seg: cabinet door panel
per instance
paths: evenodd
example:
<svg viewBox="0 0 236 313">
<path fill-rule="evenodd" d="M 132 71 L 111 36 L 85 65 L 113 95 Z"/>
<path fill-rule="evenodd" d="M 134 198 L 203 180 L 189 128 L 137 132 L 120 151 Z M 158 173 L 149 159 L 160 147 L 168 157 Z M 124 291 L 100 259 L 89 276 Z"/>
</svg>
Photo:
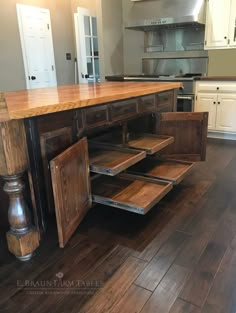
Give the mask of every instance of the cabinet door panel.
<svg viewBox="0 0 236 313">
<path fill-rule="evenodd" d="M 216 130 L 223 131 L 236 131 L 236 94 L 234 95 L 229 95 L 219 94 L 218 97 L 217 107 L 216 126 Z"/>
<path fill-rule="evenodd" d="M 174 143 L 162 150 L 162 154 L 170 158 L 190 160 L 192 161 L 205 160 L 206 154 L 207 127 L 208 117 L 208 112 L 201 112 L 191 113 L 179 112 L 177 113 L 173 112 L 171 113 L 161 113 L 158 118 L 159 118 L 156 131 L 161 134 L 169 135 L 174 137 Z"/>
<path fill-rule="evenodd" d="M 207 10 L 206 27 L 205 44 L 205 48 L 208 49 L 214 48 L 227 47 L 228 39 L 229 16 L 230 8 L 230 0 L 208 0 L 207 3 Z"/>
<path fill-rule="evenodd" d="M 231 3 L 230 17 L 229 32 L 229 44 L 231 48 L 236 47 L 236 1 L 234 0 L 232 0 Z"/>
<path fill-rule="evenodd" d="M 87 139 L 84 138 L 66 150 L 50 162 L 55 206 L 56 215 L 59 240 L 60 247 L 63 248 L 91 206 L 91 198 L 89 174 L 88 149 Z"/>
<path fill-rule="evenodd" d="M 205 94 L 198 94 L 197 96 L 197 100 L 195 106 L 195 112 L 209 112 L 208 123 L 208 129 L 211 130 L 215 130 L 216 118 L 216 113 L 217 95 L 213 94 L 209 94 L 203 93 Z"/>
<path fill-rule="evenodd" d="M 43 164 L 44 176 L 46 188 L 47 203 L 49 212 L 54 212 L 54 205 L 52 188 L 50 171 L 49 164 L 50 160 L 52 159 L 67 148 L 72 144 L 72 131 L 70 127 L 65 127 L 63 128 L 44 133 L 40 135 L 40 139 L 41 153 Z"/>
</svg>

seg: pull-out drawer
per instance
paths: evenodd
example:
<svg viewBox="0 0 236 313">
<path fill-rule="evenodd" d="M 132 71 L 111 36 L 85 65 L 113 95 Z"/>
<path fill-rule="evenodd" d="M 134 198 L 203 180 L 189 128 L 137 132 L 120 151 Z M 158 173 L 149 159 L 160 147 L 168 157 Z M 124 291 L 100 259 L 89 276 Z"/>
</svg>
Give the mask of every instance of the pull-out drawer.
<svg viewBox="0 0 236 313">
<path fill-rule="evenodd" d="M 169 192 L 172 188 L 172 183 L 165 182 L 154 179 L 125 174 L 122 174 L 115 177 L 104 176 L 100 176 L 92 180 L 92 199 L 94 203 L 98 203 L 114 207 L 133 212 L 144 215 Z"/>
<path fill-rule="evenodd" d="M 116 103 L 111 103 L 111 117 L 112 121 L 115 121 L 124 119 L 132 116 L 137 114 L 137 99 L 129 99 L 131 100 L 127 100 Z"/>
<path fill-rule="evenodd" d="M 157 94 L 157 110 L 162 112 L 167 111 L 172 111 L 173 101 L 173 92 L 171 91 L 168 91 L 164 92 Z"/>
<path fill-rule="evenodd" d="M 150 95 L 142 97 L 138 100 L 138 111 L 139 113 L 148 112 L 155 112 L 156 110 L 156 100 L 155 102 L 156 96 L 154 95 Z"/>
<path fill-rule="evenodd" d="M 138 150 L 142 150 L 151 155 L 159 151 L 174 142 L 174 137 L 171 136 L 157 135 L 146 133 L 148 134 L 138 133 L 128 133 L 127 136 L 127 141 L 125 144 L 126 147 Z M 111 134 L 106 134 L 95 138 L 93 139 L 97 142 L 101 142 L 106 143 L 112 145 L 116 145 L 120 147 L 122 146 L 122 136 L 121 132 L 115 132 Z"/>
<path fill-rule="evenodd" d="M 83 114 L 84 127 L 88 129 L 91 128 L 99 126 L 103 126 L 105 124 L 109 122 L 109 115 L 108 106 L 106 105 L 102 105 L 102 106 L 91 108 L 84 109 L 82 114 Z"/>
<path fill-rule="evenodd" d="M 191 162 L 172 160 L 162 160 L 155 158 L 150 157 L 129 168 L 129 172 L 133 174 L 142 175 L 146 177 L 161 179 L 171 182 L 175 185 L 181 182 L 186 175 L 187 175 L 194 165 L 195 164 Z"/>
<path fill-rule="evenodd" d="M 97 144 L 90 141 L 89 144 L 89 155 L 90 171 L 93 172 L 113 176 L 117 174 L 131 166 L 135 164 L 146 157 L 146 153 L 143 151 L 138 151 L 131 149 L 122 148 L 109 146 L 110 145 Z"/>
</svg>

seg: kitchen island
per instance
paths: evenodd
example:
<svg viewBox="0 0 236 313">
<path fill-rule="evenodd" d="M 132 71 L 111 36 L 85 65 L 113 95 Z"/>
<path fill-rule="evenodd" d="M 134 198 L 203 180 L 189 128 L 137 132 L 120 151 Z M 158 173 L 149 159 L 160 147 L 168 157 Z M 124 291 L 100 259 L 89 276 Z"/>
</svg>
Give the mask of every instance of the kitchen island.
<svg viewBox="0 0 236 313">
<path fill-rule="evenodd" d="M 47 216 L 56 212 L 59 242 L 63 248 L 93 203 L 101 203 L 140 214 L 146 214 L 173 186 L 181 181 L 193 165 L 192 161 L 205 160 L 208 113 L 175 113 L 176 91 L 181 85 L 180 83 L 164 83 L 108 82 L 85 85 L 74 85 L 24 91 L 11 92 L 0 95 L 0 174 L 5 181 L 4 190 L 9 196 L 10 202 L 8 215 L 10 227 L 7 237 L 9 251 L 22 261 L 29 260 L 38 246 L 47 225 Z M 162 157 L 170 157 L 179 161 L 165 161 Z M 152 169 L 147 169 L 145 162 L 154 164 Z"/>
</svg>

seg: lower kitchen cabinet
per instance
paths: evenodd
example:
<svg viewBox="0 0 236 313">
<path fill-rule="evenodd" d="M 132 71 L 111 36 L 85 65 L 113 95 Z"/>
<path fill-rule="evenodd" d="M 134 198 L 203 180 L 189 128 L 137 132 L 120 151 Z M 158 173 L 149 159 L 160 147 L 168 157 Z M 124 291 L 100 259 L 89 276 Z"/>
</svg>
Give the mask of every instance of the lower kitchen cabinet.
<svg viewBox="0 0 236 313">
<path fill-rule="evenodd" d="M 120 132 L 116 129 L 108 129 L 105 134 L 92 136 L 88 139 L 84 137 L 54 158 L 50 163 L 52 181 L 59 240 L 60 246 L 63 248 L 93 203 L 97 203 L 144 215 L 156 204 L 177 184 L 187 175 L 194 165 L 194 161 L 204 160 L 206 153 L 206 141 L 208 113 L 183 113 L 169 112 L 167 113 L 156 113 L 153 133 L 129 133 L 129 123 L 124 127 L 120 127 Z"/>
<path fill-rule="evenodd" d="M 236 132 L 236 92 L 235 94 L 236 87 L 236 83 L 214 82 L 197 82 L 196 87 L 196 95 L 195 112 L 200 112 L 205 111 L 209 112 L 208 129 L 209 131 L 228 132 Z"/>
</svg>

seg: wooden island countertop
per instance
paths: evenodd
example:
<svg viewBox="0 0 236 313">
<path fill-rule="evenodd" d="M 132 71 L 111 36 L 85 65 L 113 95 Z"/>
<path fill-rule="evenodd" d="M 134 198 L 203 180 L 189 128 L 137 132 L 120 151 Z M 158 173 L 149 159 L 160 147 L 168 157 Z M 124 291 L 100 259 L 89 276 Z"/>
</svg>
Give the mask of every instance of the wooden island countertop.
<svg viewBox="0 0 236 313">
<path fill-rule="evenodd" d="M 0 111 L 0 122 L 1 122 L 13 119 L 21 119 L 57 112 L 79 108 L 82 108 L 99 104 L 155 93 L 173 89 L 181 87 L 181 83 L 177 82 L 105 82 L 101 83 L 97 83 L 74 85 L 70 85 L 39 89 L 27 90 L 12 92 L 7 92 L 2 95 L 2 99 Z M 4 106 L 4 100 L 5 102 L 5 109 Z"/>
</svg>

